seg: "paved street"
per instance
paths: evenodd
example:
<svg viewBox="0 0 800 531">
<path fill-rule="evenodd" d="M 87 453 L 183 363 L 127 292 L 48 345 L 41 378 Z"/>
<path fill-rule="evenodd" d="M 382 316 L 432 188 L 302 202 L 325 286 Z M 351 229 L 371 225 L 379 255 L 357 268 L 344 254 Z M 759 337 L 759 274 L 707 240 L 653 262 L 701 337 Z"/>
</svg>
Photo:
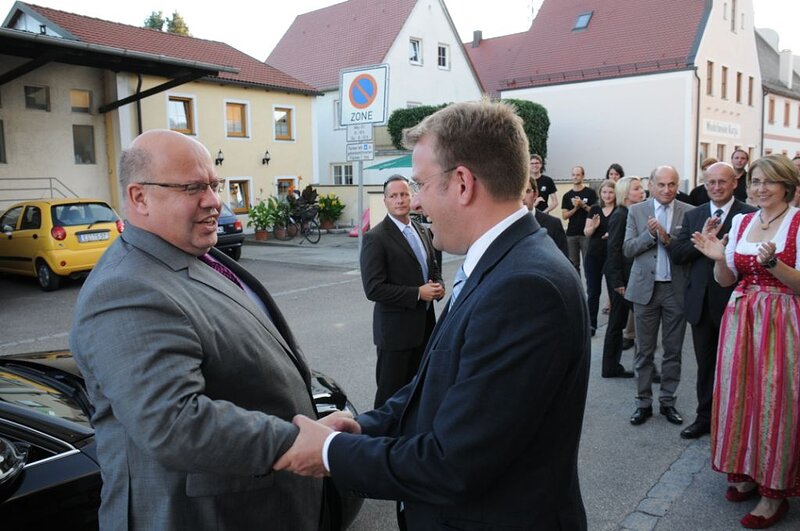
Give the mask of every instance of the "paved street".
<svg viewBox="0 0 800 531">
<path fill-rule="evenodd" d="M 592 369 L 580 456 L 580 477 L 591 531 L 623 529 L 668 531 L 725 530 L 739 529 L 739 518 L 754 506 L 755 501 L 733 504 L 724 500 L 725 476 L 710 470 L 708 437 L 692 442 L 679 438 L 679 429 L 657 414 L 641 427 L 630 426 L 628 419 L 633 410 L 634 385 L 632 380 L 600 379 L 599 372 L 605 317 L 601 315 L 600 327 L 592 345 Z M 357 268 L 357 240 L 343 235 L 323 235 L 319 245 L 263 244 L 245 246 L 241 262 L 269 287 L 290 323 L 312 365 L 335 378 L 345 388 L 360 411 L 369 408 L 374 392 L 374 349 L 371 339 L 371 304 L 364 297 Z M 66 347 L 74 302 L 81 284 L 70 281 L 62 290 L 43 294 L 32 279 L 0 277 L 0 354 Z M 395 530 L 393 502 L 368 501 L 352 530 L 381 531 Z M 693 419 L 695 362 L 687 330 L 682 381 L 678 391 L 677 407 L 688 423 Z M 800 503 L 794 498 L 789 516 L 773 529 L 781 530 L 800 529 Z M 449 285 L 462 260 L 445 254 L 444 277 Z M 534 320 L 538 308 L 533 300 L 530 307 L 509 310 L 529 312 Z M 623 354 L 623 365 L 631 367 L 632 349 Z M 519 400 L 525 400 L 525 389 L 519 391 Z"/>
</svg>

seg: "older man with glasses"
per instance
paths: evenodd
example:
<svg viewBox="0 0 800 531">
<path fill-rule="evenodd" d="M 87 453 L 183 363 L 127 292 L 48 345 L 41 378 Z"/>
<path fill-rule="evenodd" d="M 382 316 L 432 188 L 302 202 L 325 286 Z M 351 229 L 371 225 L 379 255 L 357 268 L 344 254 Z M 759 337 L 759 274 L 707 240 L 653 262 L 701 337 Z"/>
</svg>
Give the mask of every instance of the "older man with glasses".
<svg viewBox="0 0 800 531">
<path fill-rule="evenodd" d="M 99 518 L 101 529 L 208 529 L 254 529 L 268 524 L 275 529 L 317 529 L 321 517 L 322 481 L 272 472 L 273 463 L 292 445 L 299 430 L 286 420 L 297 414 L 316 416 L 310 392 L 310 371 L 281 312 L 260 282 L 226 255 L 214 249 L 221 203 L 217 193 L 222 186 L 207 149 L 191 137 L 170 131 L 154 130 L 138 136 L 120 158 L 120 182 L 125 204 L 126 228 L 90 274 L 79 295 L 71 336 L 71 347 L 84 377 L 95 411 L 92 417 L 103 480 Z"/>
</svg>

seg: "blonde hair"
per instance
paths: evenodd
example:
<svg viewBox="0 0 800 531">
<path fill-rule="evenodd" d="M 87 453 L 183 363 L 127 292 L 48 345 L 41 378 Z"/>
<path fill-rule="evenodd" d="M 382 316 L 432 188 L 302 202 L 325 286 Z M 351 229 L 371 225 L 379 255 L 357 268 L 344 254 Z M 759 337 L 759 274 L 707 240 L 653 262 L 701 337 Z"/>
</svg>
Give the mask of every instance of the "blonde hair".
<svg viewBox="0 0 800 531">
<path fill-rule="evenodd" d="M 622 178 L 617 181 L 615 185 L 616 203 L 617 206 L 624 206 L 632 183 L 635 180 L 641 182 L 640 178 L 636 176 L 628 176 Z"/>
</svg>

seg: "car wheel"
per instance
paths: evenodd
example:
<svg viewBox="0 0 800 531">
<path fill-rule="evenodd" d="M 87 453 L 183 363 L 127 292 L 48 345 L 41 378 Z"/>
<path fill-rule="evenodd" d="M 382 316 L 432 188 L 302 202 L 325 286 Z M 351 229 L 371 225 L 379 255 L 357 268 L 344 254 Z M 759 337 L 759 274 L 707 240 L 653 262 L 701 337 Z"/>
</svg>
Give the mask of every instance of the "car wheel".
<svg viewBox="0 0 800 531">
<path fill-rule="evenodd" d="M 39 284 L 43 291 L 52 291 L 58 289 L 61 281 L 61 277 L 54 273 L 47 263 L 41 259 L 37 264 L 37 276 Z"/>
<path fill-rule="evenodd" d="M 241 254 L 241 247 L 235 247 L 237 248 L 230 249 L 229 252 L 230 256 L 236 261 L 240 260 Z"/>
</svg>

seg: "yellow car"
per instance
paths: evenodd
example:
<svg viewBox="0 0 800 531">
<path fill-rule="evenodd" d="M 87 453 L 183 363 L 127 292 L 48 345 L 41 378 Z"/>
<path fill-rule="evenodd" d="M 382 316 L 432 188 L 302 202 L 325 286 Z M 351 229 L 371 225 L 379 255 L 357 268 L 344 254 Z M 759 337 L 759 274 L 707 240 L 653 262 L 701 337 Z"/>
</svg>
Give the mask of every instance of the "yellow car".
<svg viewBox="0 0 800 531">
<path fill-rule="evenodd" d="M 108 246 L 117 238 L 124 228 L 123 222 L 112 208 L 102 200 L 70 198 L 36 200 L 15 204 L 0 217 L 0 272 L 5 272 L 37 277 L 43 291 L 57 290 L 63 277 L 77 278 L 86 274 L 92 269 Z"/>
</svg>

